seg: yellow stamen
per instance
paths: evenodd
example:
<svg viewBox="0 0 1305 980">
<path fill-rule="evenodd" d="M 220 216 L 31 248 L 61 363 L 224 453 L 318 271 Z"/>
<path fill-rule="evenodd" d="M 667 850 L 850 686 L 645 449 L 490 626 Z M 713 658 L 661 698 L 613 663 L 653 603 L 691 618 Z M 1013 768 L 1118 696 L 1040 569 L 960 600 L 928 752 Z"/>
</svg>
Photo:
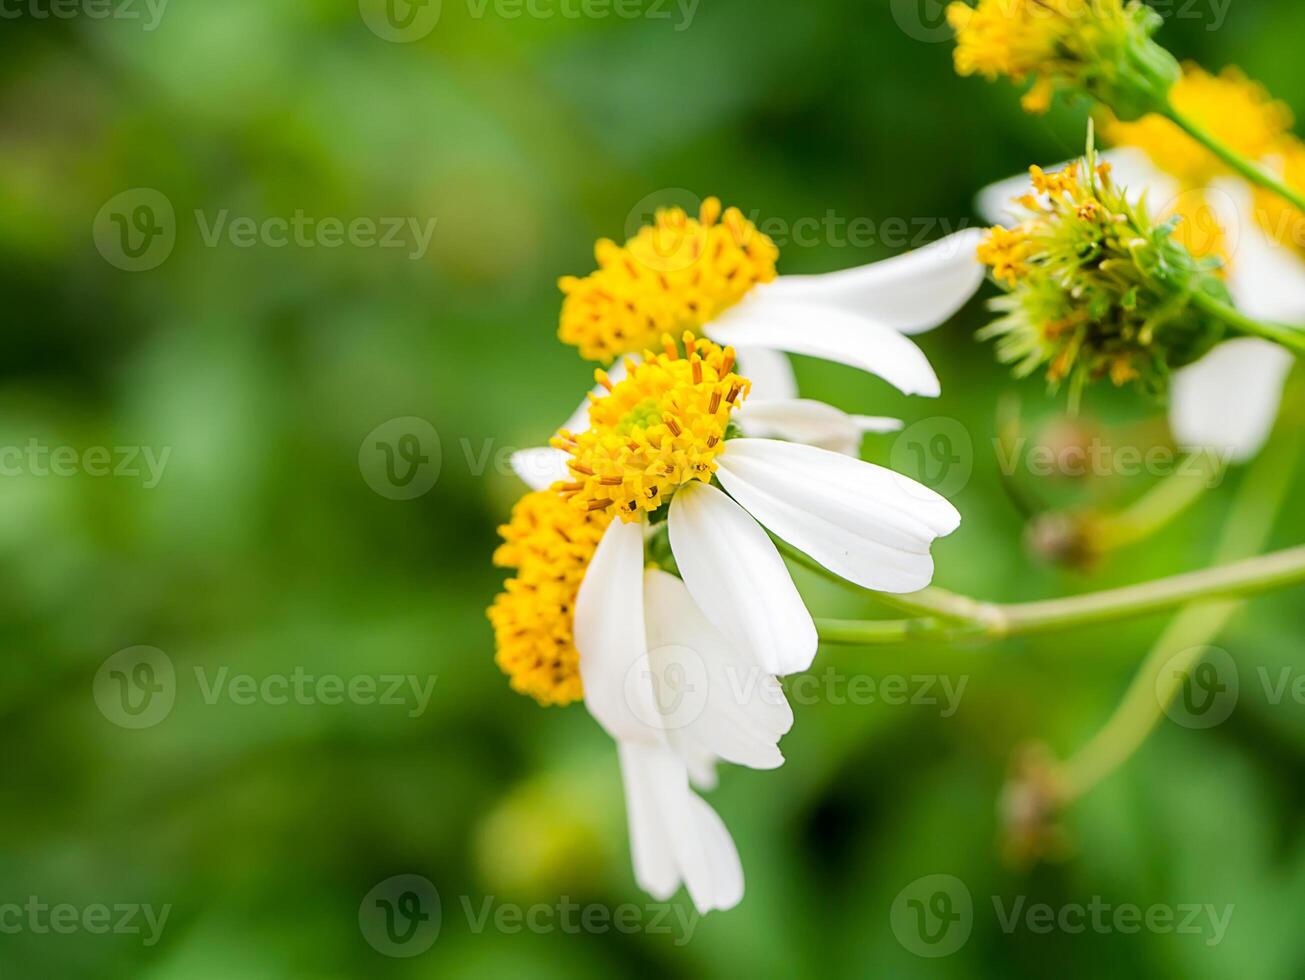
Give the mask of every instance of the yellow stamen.
<svg viewBox="0 0 1305 980">
<path fill-rule="evenodd" d="M 564 342 L 576 346 L 586 359 L 609 361 L 621 355 L 657 347 L 663 335 L 698 334 L 706 323 L 741 300 L 756 284 L 774 280 L 778 249 L 734 207 L 722 213 L 720 200 L 711 197 L 702 204 L 697 221 L 678 208 L 659 210 L 653 225 L 644 227 L 622 247 L 605 238 L 596 245 L 597 271 L 585 277 L 564 277 L 558 282 L 565 295 L 558 335 Z"/>
<path fill-rule="evenodd" d="M 494 554 L 495 564 L 518 571 L 487 612 L 496 634 L 496 663 L 510 678 L 512 689 L 535 698 L 542 705 L 566 705 L 583 697 L 583 690 L 572 630 L 574 605 L 585 570 L 611 518 L 604 514 L 583 514 L 553 491 L 529 493 L 515 506 L 510 522 L 499 530 L 504 542 Z"/>
<path fill-rule="evenodd" d="M 571 505 L 588 512 L 604 511 L 617 514 L 627 523 L 666 504 L 678 488 L 692 481 L 711 481 L 732 414 L 747 395 L 751 382 L 733 373 L 734 352 L 697 339 L 692 358 L 646 352 L 644 362 L 630 365 L 626 379 L 615 386 L 610 395 L 590 403 L 590 429 L 578 435 L 561 432 L 552 445 L 571 454 L 570 468 L 582 487 L 571 498 Z M 686 346 L 694 341 L 691 335 L 685 335 Z"/>
</svg>

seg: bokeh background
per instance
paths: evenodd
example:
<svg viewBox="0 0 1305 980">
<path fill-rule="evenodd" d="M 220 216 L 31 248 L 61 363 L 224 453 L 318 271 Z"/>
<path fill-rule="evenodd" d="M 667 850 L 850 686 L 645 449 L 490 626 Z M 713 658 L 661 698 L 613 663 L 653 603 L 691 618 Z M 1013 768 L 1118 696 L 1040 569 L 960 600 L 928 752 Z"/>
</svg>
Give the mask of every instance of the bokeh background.
<svg viewBox="0 0 1305 980">
<path fill-rule="evenodd" d="M 0 746 L 0 903 L 171 906 L 162 936 L 41 932 L 15 915 L 0 936 L 0 974 L 7 977 L 269 978 L 674 975 L 826 976 L 1287 978 L 1303 976 L 1305 715 L 1290 697 L 1274 705 L 1259 677 L 1302 670 L 1299 596 L 1254 601 L 1219 640 L 1240 668 L 1241 697 L 1226 723 L 1199 731 L 1165 721 L 1136 756 L 1065 814 L 1066 860 L 1027 866 L 1005 860 L 998 804 L 1014 753 L 1032 740 L 1069 755 L 1104 724 L 1164 623 L 1162 618 L 986 647 L 823 650 L 814 672 L 823 679 L 931 676 L 966 686 L 957 710 L 820 693 L 802 700 L 780 772 L 726 771 L 711 800 L 735 834 L 749 881 L 744 904 L 683 929 L 684 895 L 660 927 L 632 882 L 614 748 L 581 707 L 548 711 L 511 692 L 496 668 L 485 612 L 503 577 L 489 564 L 497 526 L 523 489 L 504 464 L 507 450 L 540 443 L 575 404 L 591 369 L 555 341 L 559 274 L 589 272 L 596 237 L 623 237 L 654 195 L 714 193 L 762 218 L 873 221 L 872 241 L 819 234 L 783 244 L 781 272 L 832 271 L 906 250 L 894 218 L 921 241 L 971 222 L 974 191 L 1031 163 L 1061 160 L 1082 148 L 1086 110 L 1025 117 L 1009 87 L 956 78 L 934 0 L 704 0 L 688 8 L 646 0 L 632 16 L 531 15 L 510 4 L 449 0 L 409 44 L 382 37 L 375 3 L 182 0 L 101 19 L 92 0 L 63 19 L 7 2 L 0 38 L 0 273 L 8 338 L 0 358 L 0 446 L 15 447 L 169 451 L 162 475 L 53 474 L 22 461 L 0 478 Z M 1042 598 L 1203 566 L 1246 473 L 1234 472 L 1170 531 L 1088 568 L 1065 568 L 1035 550 L 993 452 L 999 404 L 1014 391 L 1030 438 L 1055 429 L 1062 405 L 1035 382 L 1014 384 L 972 335 L 984 318 L 980 300 L 922 342 L 945 384 L 941 400 L 904 399 L 874 378 L 801 360 L 803 390 L 848 408 L 934 426 L 956 419 L 972 446 L 952 495 L 966 522 L 937 548 L 940 585 L 994 599 Z M 1165 43 L 1215 70 L 1233 60 L 1305 113 L 1305 7 L 1291 0 L 1166 3 Z M 1003 902 L 1233 905 L 1226 935 L 1003 929 L 992 896 Z M 204 230 L 222 215 L 265 218 L 434 218 L 428 249 L 206 243 Z M 205 693 L 218 677 L 294 675 L 435 677 L 430 704 L 239 703 Z M 932 873 L 956 876 L 974 897 L 973 933 L 952 956 L 920 959 L 893 934 L 889 910 L 902 888 Z M 428 878 L 443 900 L 439 937 L 421 956 L 384 956 L 358 912 L 374 887 L 404 873 Z M 156 190 L 176 209 L 174 247 L 156 267 L 132 273 L 104 254 L 106 203 L 136 189 Z M 159 649 L 175 677 L 166 715 L 139 729 L 114 708 L 110 657 L 139 645 Z M 419 497 L 379 491 L 375 441 L 421 418 L 438 433 L 438 479 Z M 561 903 L 638 909 L 639 932 L 477 927 L 482 909 Z M 1089 399 L 1083 425 L 1118 444 L 1164 443 L 1163 410 L 1126 395 Z M 1074 480 L 1016 474 L 1023 493 L 1057 506 L 1112 506 L 1138 497 L 1152 478 Z M 880 606 L 797 573 L 819 615 L 875 615 Z M 865 458 L 908 466 L 914 454 L 891 436 L 866 439 Z M 1301 541 L 1305 516 L 1288 502 L 1271 541 Z M 1301 430 L 1291 423 L 1268 451 L 1286 458 Z"/>
</svg>

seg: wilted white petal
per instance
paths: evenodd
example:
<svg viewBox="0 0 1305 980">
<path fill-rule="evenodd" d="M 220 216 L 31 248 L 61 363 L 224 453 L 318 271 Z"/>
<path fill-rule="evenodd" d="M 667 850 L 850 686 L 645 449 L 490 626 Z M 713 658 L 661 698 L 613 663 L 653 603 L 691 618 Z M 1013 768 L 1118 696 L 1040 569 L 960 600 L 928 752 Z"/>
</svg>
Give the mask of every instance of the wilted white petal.
<svg viewBox="0 0 1305 980">
<path fill-rule="evenodd" d="M 802 443 L 858 457 L 863 433 L 894 431 L 902 426 L 898 420 L 849 415 L 823 402 L 803 399 L 785 400 L 757 399 L 750 396 L 736 416 L 737 424 L 746 435 L 761 438 L 773 438 Z"/>
</svg>

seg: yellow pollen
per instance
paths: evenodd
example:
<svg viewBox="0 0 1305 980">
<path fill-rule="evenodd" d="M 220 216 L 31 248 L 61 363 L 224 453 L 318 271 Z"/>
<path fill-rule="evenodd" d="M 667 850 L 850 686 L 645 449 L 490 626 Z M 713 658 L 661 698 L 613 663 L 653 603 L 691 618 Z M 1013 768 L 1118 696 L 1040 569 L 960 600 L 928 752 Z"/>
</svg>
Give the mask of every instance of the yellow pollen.
<svg viewBox="0 0 1305 980">
<path fill-rule="evenodd" d="M 583 697 L 578 653 L 574 646 L 573 627 L 574 605 L 584 573 L 611 518 L 606 514 L 577 512 L 554 490 L 528 493 L 515 506 L 509 523 L 499 529 L 504 541 L 493 556 L 496 565 L 517 570 L 487 613 L 495 631 L 498 667 L 509 676 L 512 689 L 535 698 L 542 705 L 566 705 Z"/>
<path fill-rule="evenodd" d="M 982 0 L 974 7 L 957 0 L 947 7 L 946 16 L 958 39 L 953 59 L 957 73 L 963 76 L 980 75 L 991 82 L 1004 75 L 1019 85 L 1031 77 L 1036 77 L 1035 86 L 1022 98 L 1025 111 L 1043 113 L 1050 107 L 1054 86 L 1046 68 L 1057 56 L 1064 34 L 1077 28 L 1073 18 L 1085 12 L 1084 0 Z"/>
<path fill-rule="evenodd" d="M 664 334 L 699 333 L 704 325 L 742 299 L 755 285 L 775 279 L 778 251 L 772 242 L 734 207 L 722 212 L 720 200 L 711 197 L 703 203 L 696 221 L 679 208 L 659 210 L 652 225 L 644 227 L 622 247 L 607 239 L 598 242 L 595 251 L 599 269 L 585 277 L 563 277 L 558 283 L 565 295 L 559 331 L 561 341 L 577 347 L 584 358 L 606 362 L 626 354 L 657 347 Z"/>
<path fill-rule="evenodd" d="M 1174 85 L 1169 96 L 1176 111 L 1185 116 L 1239 154 L 1255 161 L 1267 157 L 1292 128 L 1292 113 L 1284 103 L 1272 99 L 1263 86 L 1250 80 L 1237 68 L 1228 68 L 1216 77 L 1193 64 L 1185 64 L 1182 78 Z M 1228 171 L 1220 160 L 1167 119 L 1150 114 L 1135 122 L 1123 123 L 1112 118 L 1106 121 L 1103 134 L 1112 145 L 1139 147 L 1161 169 L 1178 179 L 1186 187 L 1202 186 Z"/>
<path fill-rule="evenodd" d="M 716 470 L 716 458 L 723 450 L 731 416 L 749 392 L 751 382 L 733 373 L 734 351 L 685 334 L 686 357 L 681 357 L 672 345 L 670 353 L 656 354 L 646 350 L 642 363 L 627 362 L 628 376 L 609 395 L 592 400 L 589 412 L 590 430 L 576 435 L 563 431 L 552 441 L 554 446 L 571 454 L 570 469 L 577 479 L 562 490 L 575 508 L 585 512 L 612 512 L 628 523 L 667 504 L 677 489 L 693 481 L 709 482 Z"/>
<path fill-rule="evenodd" d="M 1028 272 L 1027 260 L 1034 251 L 1034 246 L 1028 239 L 1026 231 L 1022 228 L 1008 229 L 1001 227 L 992 227 L 978 248 L 977 257 L 980 262 L 991 267 L 996 278 L 1013 286 Z"/>
</svg>

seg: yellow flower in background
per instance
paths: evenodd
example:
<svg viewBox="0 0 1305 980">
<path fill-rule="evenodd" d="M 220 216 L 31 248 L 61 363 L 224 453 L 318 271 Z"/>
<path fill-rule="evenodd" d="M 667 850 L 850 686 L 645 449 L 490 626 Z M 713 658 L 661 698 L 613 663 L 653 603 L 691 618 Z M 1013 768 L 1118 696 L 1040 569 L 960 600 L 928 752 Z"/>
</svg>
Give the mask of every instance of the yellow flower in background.
<svg viewBox="0 0 1305 980">
<path fill-rule="evenodd" d="M 991 82 L 1004 76 L 1019 86 L 1033 79 L 1033 84 L 1021 100 L 1027 112 L 1046 113 L 1057 91 L 1084 94 L 1103 102 L 1124 118 L 1135 118 L 1164 105 L 1165 95 L 1179 73 L 1172 56 L 1150 39 L 1162 22 L 1158 14 L 1142 3 L 1117 0 L 979 0 L 976 6 L 957 0 L 947 7 L 947 20 L 956 34 L 955 69 L 962 76 L 979 75 Z"/>
<path fill-rule="evenodd" d="M 581 699 L 583 691 L 573 633 L 573 619 L 576 596 L 587 566 L 611 518 L 603 513 L 579 513 L 553 492 L 533 492 L 519 500 L 508 524 L 499 529 L 504 541 L 493 556 L 496 565 L 517 571 L 488 612 L 496 637 L 496 663 L 510 677 L 512 689 L 535 698 L 541 705 L 566 705 Z"/>
<path fill-rule="evenodd" d="M 1305 257 L 1305 214 L 1291 205 L 1279 195 L 1261 187 L 1255 187 L 1255 213 L 1261 228 L 1275 241 L 1292 250 L 1299 256 Z M 1293 136 L 1285 139 L 1275 151 L 1280 161 L 1278 168 L 1287 184 L 1296 189 L 1305 191 L 1305 145 Z"/>
<path fill-rule="evenodd" d="M 1272 98 L 1266 89 L 1233 66 L 1214 76 L 1193 63 L 1183 64 L 1183 75 L 1169 93 L 1172 106 L 1238 154 L 1257 161 L 1268 157 L 1290 132 L 1294 120 L 1288 105 Z M 1111 145 L 1136 147 L 1146 153 L 1155 165 L 1187 187 L 1202 186 L 1231 171 L 1221 160 L 1168 119 L 1152 114 L 1131 123 L 1112 118 L 1104 121 L 1103 136 Z"/>
</svg>

